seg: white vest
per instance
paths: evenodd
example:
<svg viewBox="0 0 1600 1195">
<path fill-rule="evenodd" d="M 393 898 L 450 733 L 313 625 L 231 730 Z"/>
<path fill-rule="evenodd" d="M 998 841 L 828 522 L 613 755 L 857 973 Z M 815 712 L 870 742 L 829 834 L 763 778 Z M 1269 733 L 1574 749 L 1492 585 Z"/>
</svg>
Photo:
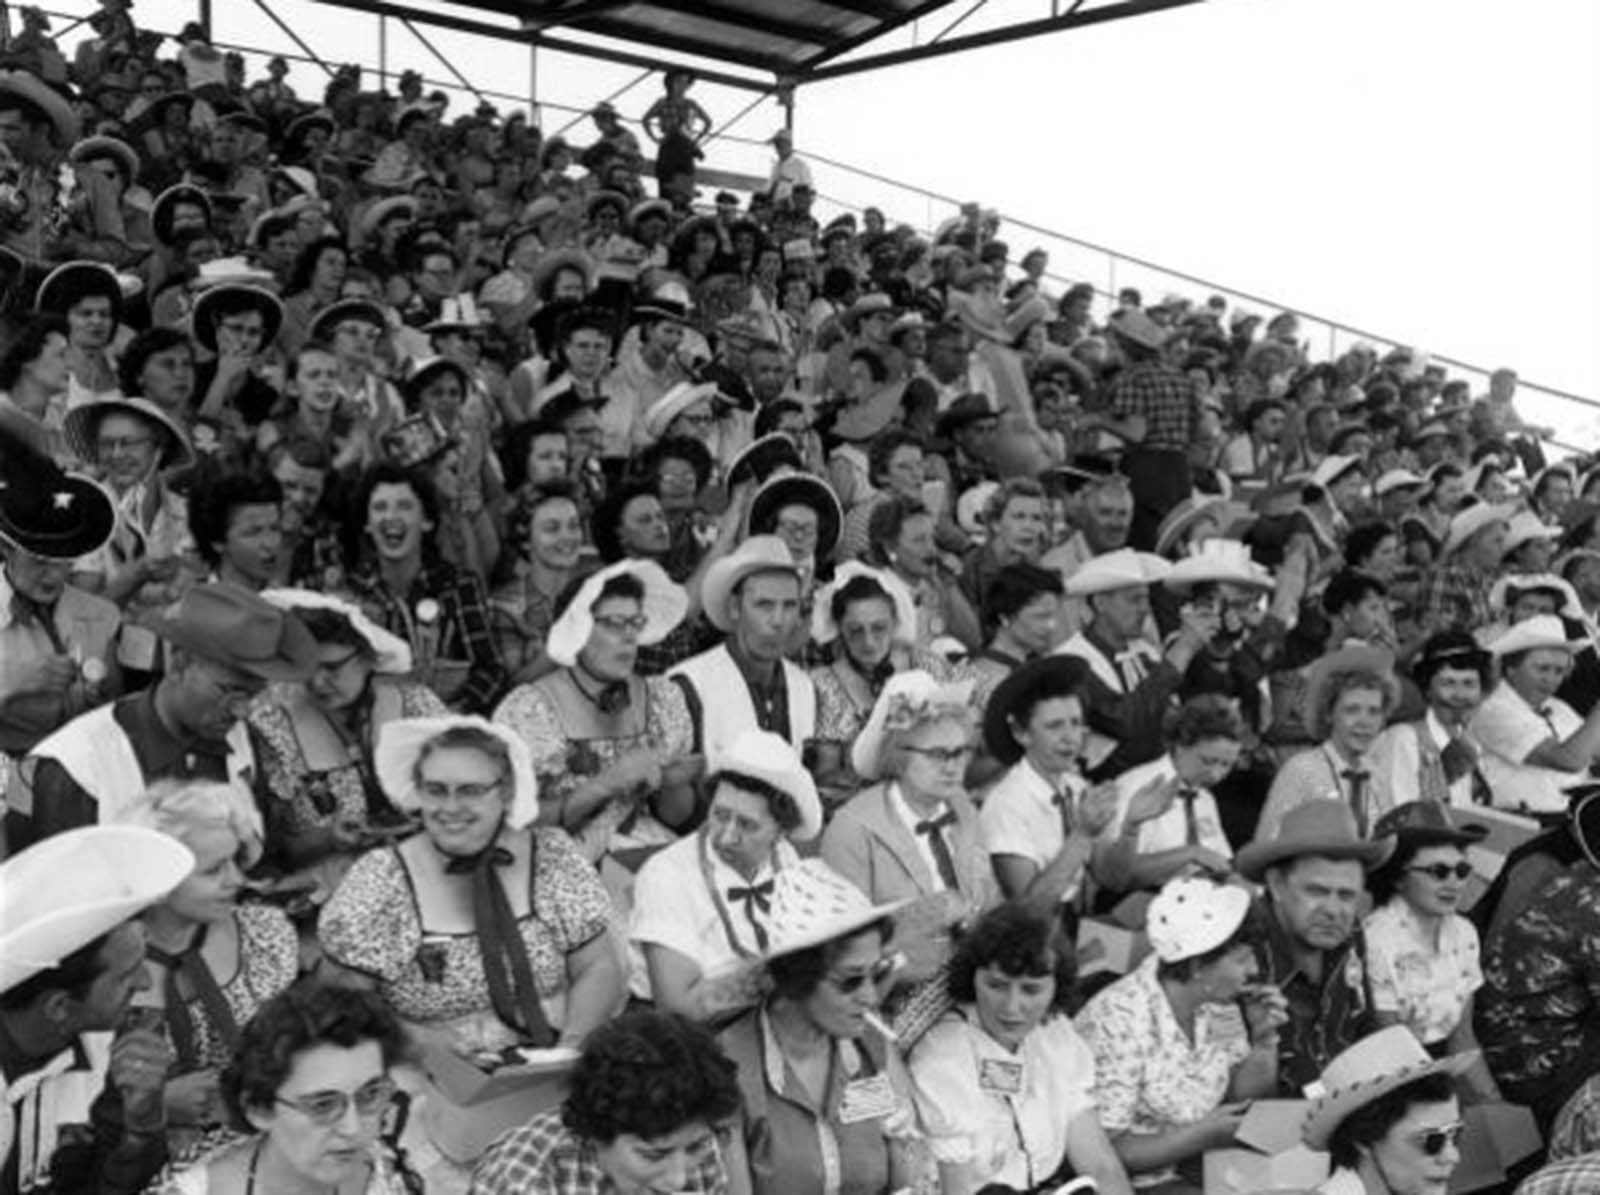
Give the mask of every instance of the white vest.
<svg viewBox="0 0 1600 1195">
<path fill-rule="evenodd" d="M 82 1035 L 80 1041 L 88 1068 L 75 1068 L 76 1052 L 69 1048 L 38 1069 L 10 1083 L 0 1080 L 0 1095 L 5 1103 L 0 1108 L 0 1166 L 6 1162 L 14 1144 L 18 1152 L 18 1190 L 23 1193 L 49 1185 L 50 1169 L 63 1126 L 90 1124 L 90 1107 L 105 1085 L 109 1069 L 113 1033 L 95 1032 Z"/>
<path fill-rule="evenodd" d="M 708 768 L 714 771 L 722 758 L 741 734 L 758 727 L 756 711 L 745 678 L 724 644 L 676 665 L 667 675 L 686 679 L 698 695 L 701 712 L 701 751 L 707 758 Z M 815 732 L 816 697 L 812 682 L 805 672 L 785 660 L 781 662 L 786 689 L 791 743 L 798 753 Z"/>
</svg>

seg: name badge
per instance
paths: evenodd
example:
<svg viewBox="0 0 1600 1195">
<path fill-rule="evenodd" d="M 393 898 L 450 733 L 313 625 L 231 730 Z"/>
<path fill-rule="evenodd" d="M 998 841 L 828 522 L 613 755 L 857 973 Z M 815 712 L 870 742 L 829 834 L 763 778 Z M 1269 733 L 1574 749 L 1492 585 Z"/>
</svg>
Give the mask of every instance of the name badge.
<svg viewBox="0 0 1600 1195">
<path fill-rule="evenodd" d="M 996 1059 L 983 1059 L 980 1063 L 980 1090 L 1003 1096 L 1014 1096 L 1020 1094 L 1022 1088 L 1023 1068 L 1022 1064 Z"/>
<path fill-rule="evenodd" d="M 842 1124 L 853 1124 L 889 1116 L 896 1110 L 898 1102 L 892 1086 L 887 1076 L 882 1073 L 868 1077 L 851 1081 L 845 1085 L 840 1100 L 838 1118 Z"/>
</svg>

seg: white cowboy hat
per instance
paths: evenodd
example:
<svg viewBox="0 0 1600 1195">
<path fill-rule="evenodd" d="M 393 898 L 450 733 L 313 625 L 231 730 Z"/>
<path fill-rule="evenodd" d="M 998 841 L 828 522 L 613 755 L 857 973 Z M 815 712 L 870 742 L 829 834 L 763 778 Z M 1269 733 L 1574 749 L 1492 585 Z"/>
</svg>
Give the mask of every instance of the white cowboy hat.
<svg viewBox="0 0 1600 1195">
<path fill-rule="evenodd" d="M 1356 455 L 1330 455 L 1322 460 L 1311 473 L 1308 484 L 1325 489 L 1347 473 L 1360 468 L 1363 459 Z"/>
<path fill-rule="evenodd" d="M 1441 556 L 1448 556 L 1460 548 L 1475 535 L 1497 522 L 1509 524 L 1511 512 L 1506 506 L 1479 503 L 1457 513 L 1451 518 Z"/>
<path fill-rule="evenodd" d="M 645 433 L 653 440 L 662 439 L 673 420 L 697 403 L 715 399 L 719 390 L 715 383 L 694 383 L 685 381 L 675 384 L 645 410 L 642 420 Z"/>
<path fill-rule="evenodd" d="M 1525 544 L 1538 540 L 1554 541 L 1560 538 L 1562 534 L 1561 528 L 1549 526 L 1531 511 L 1522 510 L 1510 517 L 1502 556 L 1507 556 Z"/>
<path fill-rule="evenodd" d="M 1571 654 L 1583 646 L 1582 640 L 1568 639 L 1565 625 L 1557 615 L 1536 615 L 1514 624 L 1489 645 L 1490 652 L 1499 658 L 1520 652 L 1538 649 L 1563 650 Z"/>
<path fill-rule="evenodd" d="M 915 598 L 906 583 L 891 571 L 872 567 L 854 560 L 838 565 L 831 581 L 817 590 L 813 603 L 812 638 L 818 645 L 830 643 L 839 636 L 839 631 L 832 614 L 831 606 L 834 595 L 849 582 L 858 577 L 866 577 L 880 585 L 889 596 L 897 621 L 895 642 L 915 643 L 918 625 Z"/>
<path fill-rule="evenodd" d="M 862 891 L 819 859 L 810 858 L 779 870 L 775 876 L 768 927 L 770 946 L 763 958 L 767 960 L 802 951 L 857 933 L 904 908 L 911 901 L 903 900 L 875 906 Z"/>
<path fill-rule="evenodd" d="M 1226 942 L 1245 921 L 1251 906 L 1250 891 L 1239 885 L 1225 884 L 1199 877 L 1181 877 L 1168 881 L 1150 902 L 1147 911 L 1146 931 L 1154 953 L 1160 961 L 1170 963 L 1203 955 Z"/>
<path fill-rule="evenodd" d="M 1213 538 L 1202 543 L 1194 553 L 1173 565 L 1163 582 L 1169 589 L 1206 582 L 1221 582 L 1267 590 L 1274 589 L 1275 581 L 1267 569 L 1253 560 L 1248 546 L 1239 540 Z"/>
<path fill-rule="evenodd" d="M 0 992 L 6 991 L 47 970 L 168 895 L 192 872 L 196 859 L 186 846 L 162 832 L 135 826 L 101 825 L 73 829 L 47 838 L 0 864 Z"/>
<path fill-rule="evenodd" d="M 1125 548 L 1090 558 L 1066 580 L 1065 592 L 1068 597 L 1080 597 L 1143 586 L 1166 580 L 1174 567 L 1165 559 L 1150 553 Z"/>
<path fill-rule="evenodd" d="M 799 578 L 799 570 L 786 544 L 777 535 L 756 535 L 747 539 L 732 552 L 716 561 L 708 568 L 702 583 L 703 607 L 707 618 L 717 630 L 727 632 L 731 630 L 727 607 L 734 590 L 751 575 L 764 572 L 783 572 Z"/>
<path fill-rule="evenodd" d="M 778 734 L 752 728 L 740 734 L 724 752 L 714 756 L 707 762 L 713 782 L 709 789 L 715 790 L 715 778 L 722 773 L 733 773 L 761 781 L 789 797 L 798 809 L 800 823 L 786 835 L 791 841 L 804 842 L 812 840 L 821 832 L 823 820 L 822 808 L 815 782 L 792 745 Z"/>
<path fill-rule="evenodd" d="M 1509 606 L 1508 596 L 1511 591 L 1525 592 L 1542 591 L 1556 594 L 1559 600 L 1558 615 L 1581 622 L 1584 617 L 1582 606 L 1573 586 L 1561 577 L 1551 573 L 1539 574 L 1513 574 L 1503 575 L 1496 580 L 1490 590 L 1489 599 L 1491 610 L 1505 612 Z"/>
<path fill-rule="evenodd" d="M 1332 1058 L 1316 1082 L 1306 1089 L 1312 1100 L 1302 1131 L 1303 1144 L 1314 1150 L 1326 1150 L 1330 1137 L 1342 1121 L 1353 1112 L 1392 1091 L 1431 1074 L 1461 1075 L 1477 1061 L 1480 1051 L 1474 1050 L 1434 1060 L 1408 1027 L 1397 1024 L 1368 1035 Z"/>
<path fill-rule="evenodd" d="M 689 606 L 688 594 L 653 561 L 638 559 L 624 559 L 608 566 L 587 577 L 551 627 L 546 640 L 546 653 L 553 662 L 564 667 L 572 667 L 593 631 L 593 608 L 607 584 L 618 576 L 633 576 L 644 588 L 641 612 L 646 621 L 637 641 L 646 646 L 659 643 L 683 621 Z"/>
<path fill-rule="evenodd" d="M 1156 555 L 1167 557 L 1180 537 L 1202 519 L 1210 519 L 1216 523 L 1220 531 L 1225 533 L 1236 524 L 1250 518 L 1250 507 L 1221 495 L 1196 492 L 1173 507 L 1160 523 L 1154 548 Z"/>
<path fill-rule="evenodd" d="M 942 685 L 928 672 L 919 669 L 896 673 L 891 676 L 878 696 L 867 722 L 852 745 L 851 762 L 856 775 L 867 782 L 881 779 L 884 761 L 882 757 L 886 738 L 890 732 L 907 729 L 931 713 L 948 709 L 966 710 L 970 707 L 973 683 L 970 679 Z"/>
<path fill-rule="evenodd" d="M 260 597 L 279 609 L 293 613 L 305 610 L 324 610 L 336 613 L 346 618 L 354 631 L 367 645 L 375 659 L 374 671 L 381 674 L 402 675 L 409 673 L 413 665 L 413 653 L 407 642 L 375 623 L 355 604 L 328 594 L 302 588 L 276 588 L 262 591 Z"/>
<path fill-rule="evenodd" d="M 1382 474 L 1374 485 L 1374 493 L 1380 498 L 1392 492 L 1403 489 L 1425 489 L 1429 484 L 1427 479 L 1407 469 L 1391 469 Z"/>
<path fill-rule="evenodd" d="M 446 731 L 459 728 L 471 728 L 487 734 L 505 744 L 513 770 L 510 779 L 513 790 L 507 805 L 506 824 L 513 830 L 533 825 L 538 813 L 538 791 L 529 748 L 523 739 L 507 727 L 471 715 L 445 715 L 434 717 L 400 719 L 386 723 L 380 728 L 374 755 L 374 768 L 381 788 L 395 806 L 404 811 L 414 811 L 420 804 L 415 784 L 414 770 L 423 746 Z"/>
</svg>

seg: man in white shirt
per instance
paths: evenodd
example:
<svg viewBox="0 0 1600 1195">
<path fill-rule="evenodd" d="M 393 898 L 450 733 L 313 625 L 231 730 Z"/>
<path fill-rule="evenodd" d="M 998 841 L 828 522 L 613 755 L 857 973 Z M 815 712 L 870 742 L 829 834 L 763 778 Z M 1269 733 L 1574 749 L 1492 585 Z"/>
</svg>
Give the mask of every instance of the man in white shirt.
<svg viewBox="0 0 1600 1195">
<path fill-rule="evenodd" d="M 808 164 L 794 153 L 792 135 L 785 129 L 774 134 L 771 140 L 776 156 L 770 174 L 769 191 L 774 203 L 781 204 L 788 200 L 796 186 L 812 187 L 813 181 Z"/>
<path fill-rule="evenodd" d="M 1482 747 L 1469 732 L 1469 724 L 1491 682 L 1490 657 L 1469 632 L 1447 629 L 1428 638 L 1411 672 L 1428 703 L 1426 715 L 1417 721 L 1392 725 L 1379 737 L 1371 752 L 1374 770 L 1385 772 L 1396 807 L 1426 799 L 1459 806 L 1492 804 L 1493 796 L 1482 766 Z"/>
</svg>

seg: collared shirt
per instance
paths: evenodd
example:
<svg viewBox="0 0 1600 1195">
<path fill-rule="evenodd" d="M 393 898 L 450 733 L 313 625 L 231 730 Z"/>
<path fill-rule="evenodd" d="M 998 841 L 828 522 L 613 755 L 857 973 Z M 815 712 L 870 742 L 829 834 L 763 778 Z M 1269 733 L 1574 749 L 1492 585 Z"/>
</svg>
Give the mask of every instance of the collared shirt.
<svg viewBox="0 0 1600 1195">
<path fill-rule="evenodd" d="M 1360 927 L 1355 928 L 1350 939 L 1334 950 L 1322 952 L 1322 978 L 1318 984 L 1299 967 L 1287 932 L 1280 924 L 1269 897 L 1262 897 L 1251 910 L 1255 925 L 1264 942 L 1262 982 L 1279 986 L 1288 1001 L 1288 1020 L 1279 1030 L 1279 1092 L 1285 1097 L 1298 1098 L 1306 1086 L 1317 1081 L 1330 1059 L 1375 1028 L 1363 959 L 1364 947 Z"/>
<path fill-rule="evenodd" d="M 1180 794 L 1165 812 L 1142 823 L 1138 831 L 1136 850 L 1138 854 L 1150 854 L 1180 848 L 1189 844 L 1189 816 L 1184 798 Z M 1153 781 L 1178 777 L 1177 770 L 1170 752 L 1151 762 L 1129 770 L 1116 779 L 1118 806 L 1113 820 L 1104 835 L 1113 839 L 1121 833 L 1132 798 L 1145 786 Z M 1234 854 L 1222 827 L 1219 810 L 1211 790 L 1186 785 L 1193 792 L 1192 805 L 1197 844 L 1230 859 Z"/>
<path fill-rule="evenodd" d="M 1440 923 L 1436 942 L 1403 899 L 1397 897 L 1368 916 L 1364 922 L 1366 957 L 1375 1011 L 1396 1014 L 1426 1046 L 1445 1041 L 1459 1024 L 1467 1004 L 1482 982 L 1477 929 L 1462 916 L 1450 914 Z"/>
<path fill-rule="evenodd" d="M 758 677 L 756 667 L 739 648 L 736 638 L 730 636 L 726 643 L 729 654 L 746 683 L 759 728 L 787 739 L 791 738 L 787 686 L 781 661 L 772 667 L 768 676 Z M 707 694 L 708 699 L 715 700 L 715 695 Z"/>
<path fill-rule="evenodd" d="M 1061 805 L 1057 801 L 1058 792 L 1066 794 L 1067 815 L 1075 825 L 1086 784 L 1081 777 L 1067 774 L 1053 782 L 1024 757 L 1011 767 L 989 791 L 980 809 L 979 823 L 989 856 L 1009 855 L 1027 859 L 1042 871 L 1058 856 L 1066 842 L 1067 832 Z M 1063 900 L 1071 900 L 1078 891 L 1081 879 L 1064 892 Z"/>
<path fill-rule="evenodd" d="M 1385 773 L 1395 805 L 1427 799 L 1423 776 L 1423 753 L 1417 737 L 1426 732 L 1436 753 L 1448 746 L 1453 738 L 1431 707 L 1420 722 L 1395 724 L 1387 728 L 1375 743 L 1370 753 L 1374 772 Z M 1471 769 L 1452 782 L 1446 781 L 1447 802 L 1454 806 L 1469 806 L 1473 804 L 1474 777 Z M 1479 768 L 1481 774 L 1481 745 L 1474 741 L 1469 730 L 1460 735 L 1463 744 L 1480 755 Z"/>
<path fill-rule="evenodd" d="M 612 1195 L 617 1189 L 602 1169 L 594 1143 L 578 1137 L 562 1123 L 562 1110 L 558 1108 L 543 1112 L 496 1142 L 474 1167 L 469 1195 Z M 723 1195 L 730 1185 L 719 1149 L 709 1148 L 689 1166 L 684 1192 L 694 1195 Z"/>
<path fill-rule="evenodd" d="M 1123 370 L 1110 385 L 1105 399 L 1112 416 L 1120 419 L 1135 415 L 1143 417 L 1146 425 L 1145 435 L 1136 447 L 1145 449 L 1187 451 L 1194 437 L 1195 398 L 1188 380 L 1176 371 L 1158 363 L 1142 363 Z"/>
<path fill-rule="evenodd" d="M 1470 732 L 1484 745 L 1483 770 L 1494 796 L 1496 807 L 1529 812 L 1564 812 L 1569 804 L 1565 789 L 1586 779 L 1582 772 L 1563 772 L 1525 762 L 1534 749 L 1553 738 L 1562 741 L 1580 729 L 1583 720 L 1565 702 L 1552 697 L 1539 712 L 1502 679 L 1474 713 L 1469 723 Z"/>
<path fill-rule="evenodd" d="M 1292 809 L 1313 799 L 1339 800 L 1351 809 L 1365 835 L 1395 803 L 1389 784 L 1389 772 L 1375 766 L 1370 754 L 1348 761 L 1327 741 L 1318 746 L 1290 757 L 1277 772 L 1261 814 L 1255 836 L 1258 841 L 1276 837 L 1285 815 Z M 1367 778 L 1362 782 L 1360 808 L 1355 805 L 1354 782 L 1345 773 L 1364 772 Z"/>
<path fill-rule="evenodd" d="M 919 832 L 917 827 L 920 822 L 939 819 L 948 814 L 954 816 L 948 804 L 941 802 L 937 809 L 927 814 L 919 814 L 910 807 L 897 783 L 891 781 L 887 787 L 887 794 L 890 807 L 904 824 L 916 845 L 933 883 L 943 890 L 947 889 L 930 841 L 931 835 Z M 954 827 L 953 823 L 937 831 L 942 837 L 953 862 L 955 853 L 951 833 Z"/>
</svg>

